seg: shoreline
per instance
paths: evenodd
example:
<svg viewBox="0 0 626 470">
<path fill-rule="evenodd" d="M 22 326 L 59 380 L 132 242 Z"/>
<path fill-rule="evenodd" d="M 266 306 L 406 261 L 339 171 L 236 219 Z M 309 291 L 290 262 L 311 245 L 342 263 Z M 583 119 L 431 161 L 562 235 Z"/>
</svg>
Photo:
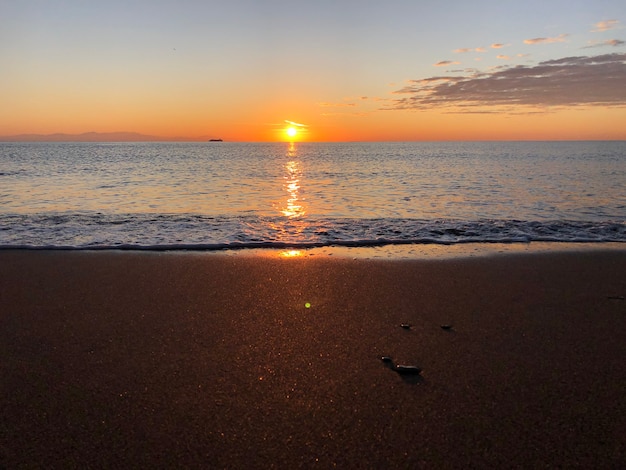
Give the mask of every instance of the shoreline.
<svg viewBox="0 0 626 470">
<path fill-rule="evenodd" d="M 615 468 L 626 462 L 626 405 L 623 399 L 626 347 L 621 334 L 626 329 L 626 249 L 499 253 L 448 258 L 374 259 L 320 253 L 283 259 L 278 253 L 238 253 L 0 250 L 0 350 L 2 354 L 0 466 L 93 467 L 175 466 L 232 468 L 353 467 L 543 467 L 547 466 Z M 404 377 L 385 366 L 382 356 L 423 369 L 419 376 Z"/>
<path fill-rule="evenodd" d="M 286 244 L 282 247 L 227 247 L 221 248 L 183 247 L 173 248 L 166 245 L 161 247 L 128 246 L 86 247 L 13 246 L 8 245 L 0 246 L 0 252 L 61 252 L 78 253 L 82 252 L 121 253 L 153 253 L 192 254 L 226 256 L 267 257 L 295 258 L 303 256 L 314 256 L 319 257 L 331 256 L 352 259 L 429 260 L 524 254 L 529 255 L 538 254 L 600 252 L 613 252 L 626 251 L 626 242 L 563 242 L 559 241 L 535 242 L 500 242 L 424 243 L 393 243 L 377 245 L 342 245 L 302 246 Z"/>
<path fill-rule="evenodd" d="M 400 260 L 435 260 L 473 258 L 500 256 L 568 253 L 603 252 L 626 252 L 626 243 L 616 242 L 519 242 L 505 243 L 489 242 L 491 243 L 419 244 L 391 244 L 379 246 L 339 246 L 335 245 L 303 249 L 295 248 L 254 248 L 217 250 L 213 253 L 234 256 L 252 256 L 297 258 L 303 256 L 334 256 L 338 258 L 356 259 L 370 259 L 395 261 Z"/>
</svg>

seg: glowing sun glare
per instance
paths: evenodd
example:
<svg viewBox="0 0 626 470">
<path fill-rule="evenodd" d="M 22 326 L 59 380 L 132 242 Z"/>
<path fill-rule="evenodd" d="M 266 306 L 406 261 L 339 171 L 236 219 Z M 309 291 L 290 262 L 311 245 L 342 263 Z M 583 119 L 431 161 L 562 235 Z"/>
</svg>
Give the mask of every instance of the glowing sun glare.
<svg viewBox="0 0 626 470">
<path fill-rule="evenodd" d="M 301 250 L 297 250 L 293 249 L 294 250 L 289 250 L 278 253 L 281 257 L 290 258 L 294 258 L 303 256 L 303 254 Z"/>
<path fill-rule="evenodd" d="M 295 137 L 297 133 L 297 129 L 294 127 L 290 127 L 286 129 L 286 132 L 289 137 Z"/>
</svg>

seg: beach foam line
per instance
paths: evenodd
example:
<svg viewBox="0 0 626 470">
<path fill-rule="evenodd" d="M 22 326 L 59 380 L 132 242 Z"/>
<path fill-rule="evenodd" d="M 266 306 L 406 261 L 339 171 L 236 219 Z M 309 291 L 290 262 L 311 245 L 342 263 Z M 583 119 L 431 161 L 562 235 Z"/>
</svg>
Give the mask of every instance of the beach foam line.
<svg viewBox="0 0 626 470">
<path fill-rule="evenodd" d="M 626 241 L 602 240 L 583 238 L 568 240 L 561 240 L 549 237 L 539 237 L 532 239 L 525 237 L 516 237 L 512 238 L 476 239 L 471 238 L 453 241 L 430 239 L 398 240 L 383 239 L 369 240 L 338 240 L 326 242 L 294 242 L 272 241 L 216 243 L 137 244 L 131 243 L 109 244 L 63 245 L 48 244 L 44 245 L 26 244 L 8 244 L 0 245 L 0 250 L 40 250 L 63 251 L 104 251 L 111 250 L 134 251 L 214 251 L 264 249 L 285 249 L 289 248 L 300 250 L 337 247 L 348 248 L 373 248 L 389 246 L 435 245 L 439 246 L 480 245 L 507 245 L 539 243 L 553 244 L 555 247 L 559 245 L 571 245 L 626 246 Z"/>
<path fill-rule="evenodd" d="M 0 214 L 0 245 L 21 246 L 35 245 L 52 248 L 63 245 L 72 247 L 101 245 L 107 248 L 114 246 L 154 247 L 164 245 L 171 249 L 178 247 L 185 249 L 230 249 L 238 247 L 280 247 L 286 244 L 302 247 L 336 245 L 372 246 L 386 244 L 426 244 L 549 242 L 626 242 L 626 222 L 622 220 L 589 221 L 457 220 L 438 219 L 432 220 L 385 218 L 377 219 L 358 219 L 308 218 L 295 220 L 277 217 L 251 216 L 212 217 L 190 214 L 68 214 Z"/>
</svg>

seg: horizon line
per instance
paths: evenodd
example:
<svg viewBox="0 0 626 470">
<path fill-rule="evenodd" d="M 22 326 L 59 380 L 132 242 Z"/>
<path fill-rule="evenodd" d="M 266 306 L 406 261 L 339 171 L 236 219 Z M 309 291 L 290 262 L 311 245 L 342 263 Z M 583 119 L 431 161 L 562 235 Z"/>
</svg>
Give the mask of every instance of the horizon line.
<svg viewBox="0 0 626 470">
<path fill-rule="evenodd" d="M 229 140 L 211 136 L 174 136 L 170 137 L 146 134 L 130 131 L 105 132 L 89 131 L 81 133 L 68 133 L 58 132 L 46 134 L 32 133 L 26 133 L 10 135 L 0 135 L 0 142 L 6 143 L 8 142 L 73 143 L 138 143 L 159 142 L 202 143 L 207 142 L 220 143 L 349 143 L 422 142 L 587 142 L 619 142 L 626 141 L 626 138 L 587 138 L 583 139 L 567 138 L 538 139 L 534 138 L 523 139 L 518 138 L 512 139 L 503 138 L 459 139 L 404 139 L 360 140 L 323 140 L 315 141 L 303 140 L 299 141 L 281 140 L 262 141 L 248 140 Z M 80 139 L 80 137 L 93 137 L 94 139 Z M 95 138 L 99 137 L 108 137 L 101 140 Z"/>
</svg>

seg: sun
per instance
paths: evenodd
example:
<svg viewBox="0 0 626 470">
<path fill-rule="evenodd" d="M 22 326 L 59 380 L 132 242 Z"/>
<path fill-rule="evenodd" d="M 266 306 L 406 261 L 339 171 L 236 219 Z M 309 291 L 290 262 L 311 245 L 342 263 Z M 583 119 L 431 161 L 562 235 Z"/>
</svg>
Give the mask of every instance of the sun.
<svg viewBox="0 0 626 470">
<path fill-rule="evenodd" d="M 308 130 L 308 125 L 295 122 L 288 120 L 284 120 L 285 125 L 282 129 L 281 132 L 285 139 L 290 142 L 300 141 L 302 138 L 307 136 Z"/>
</svg>

